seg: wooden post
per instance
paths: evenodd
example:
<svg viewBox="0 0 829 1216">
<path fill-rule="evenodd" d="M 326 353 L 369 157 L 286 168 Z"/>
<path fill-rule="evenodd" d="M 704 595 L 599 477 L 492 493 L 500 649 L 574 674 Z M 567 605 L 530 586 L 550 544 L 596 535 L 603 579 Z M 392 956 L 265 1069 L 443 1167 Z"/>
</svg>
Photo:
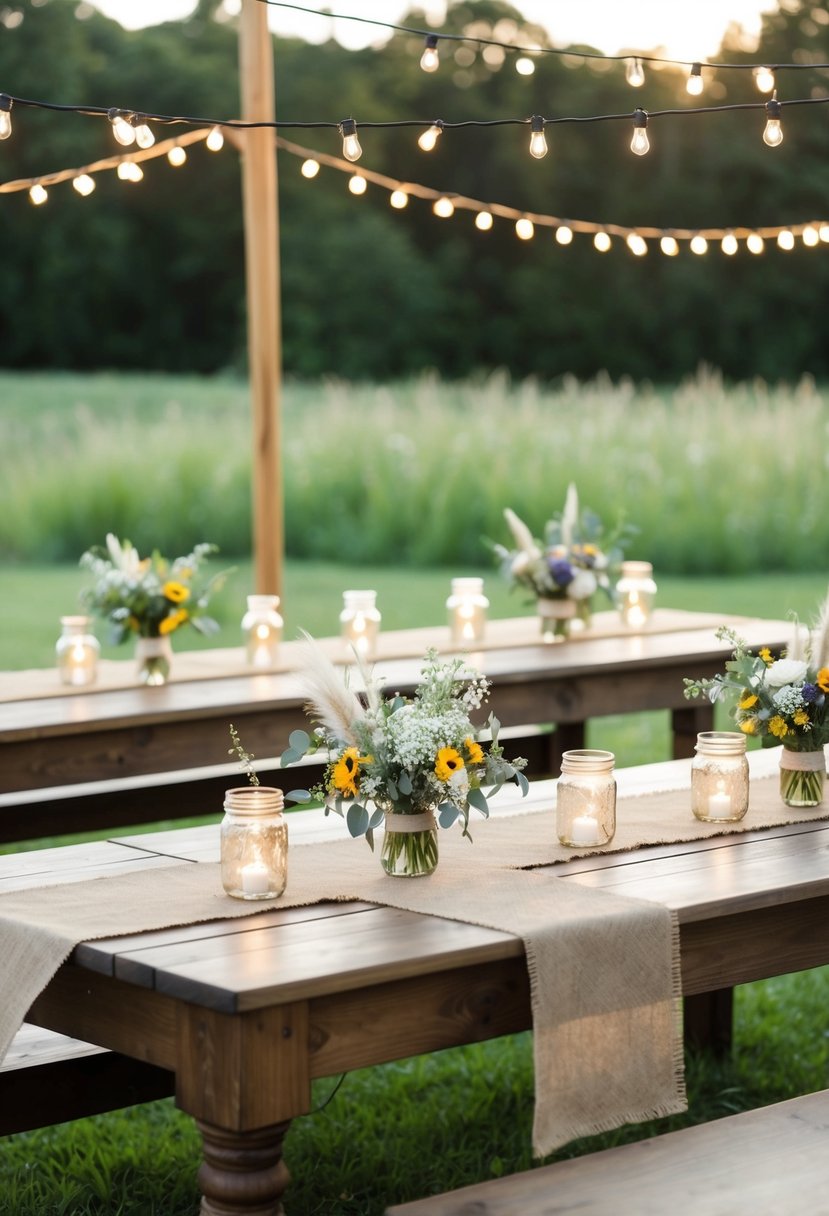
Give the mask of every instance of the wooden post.
<svg viewBox="0 0 829 1216">
<path fill-rule="evenodd" d="M 280 439 L 280 395 L 281 359 L 279 281 L 278 204 L 275 129 L 265 127 L 241 132 L 248 327 L 249 374 L 252 398 L 253 464 L 253 546 L 257 593 L 282 594 L 282 562 L 284 537 Z M 273 44 L 267 24 L 267 6 L 258 0 L 243 0 L 239 31 L 239 57 L 243 120 L 273 122 L 275 118 Z"/>
</svg>

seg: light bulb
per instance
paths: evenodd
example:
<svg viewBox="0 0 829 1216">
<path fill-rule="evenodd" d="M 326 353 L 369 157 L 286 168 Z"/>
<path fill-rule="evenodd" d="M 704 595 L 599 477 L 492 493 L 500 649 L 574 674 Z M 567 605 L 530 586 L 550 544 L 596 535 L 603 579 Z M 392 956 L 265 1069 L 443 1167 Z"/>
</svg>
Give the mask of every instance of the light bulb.
<svg viewBox="0 0 829 1216">
<path fill-rule="evenodd" d="M 95 181 L 89 174 L 80 174 L 73 179 L 73 187 L 82 197 L 86 197 L 94 191 L 96 187 Z"/>
<path fill-rule="evenodd" d="M 640 257 L 646 255 L 648 250 L 646 241 L 637 233 L 630 233 L 626 239 L 627 244 L 629 249 L 635 256 Z"/>
<path fill-rule="evenodd" d="M 118 143 L 122 146 L 131 146 L 135 141 L 136 137 L 136 133 L 134 128 L 125 115 L 116 109 L 112 109 L 108 111 L 108 116 L 111 123 L 113 136 Z"/>
<path fill-rule="evenodd" d="M 593 243 L 596 250 L 603 253 L 609 251 L 612 243 L 609 234 L 603 231 L 599 231 L 594 235 Z"/>
<path fill-rule="evenodd" d="M 795 239 L 793 233 L 788 230 L 782 230 L 777 237 L 777 245 L 781 250 L 790 251 L 795 247 Z"/>
<path fill-rule="evenodd" d="M 529 147 L 530 154 L 536 159 L 541 159 L 547 155 L 548 149 L 544 131 L 544 121 L 542 116 L 538 115 L 534 115 L 531 119 L 531 137 Z"/>
<path fill-rule="evenodd" d="M 529 76 L 535 73 L 535 64 L 533 60 L 525 56 L 521 56 L 515 60 L 515 68 L 517 73 L 523 76 Z"/>
<path fill-rule="evenodd" d="M 555 232 L 555 239 L 557 243 L 563 246 L 569 245 L 573 239 L 573 232 L 571 228 L 566 225 L 560 225 Z"/>
<path fill-rule="evenodd" d="M 650 148 L 650 144 L 647 132 L 648 117 L 644 110 L 638 109 L 634 113 L 634 129 L 630 147 L 633 153 L 640 156 L 646 155 Z"/>
<path fill-rule="evenodd" d="M 764 251 L 764 240 L 758 233 L 752 232 L 747 238 L 746 242 L 747 248 L 752 254 L 759 255 Z"/>
<path fill-rule="evenodd" d="M 402 209 L 406 207 L 408 203 L 408 196 L 404 190 L 400 189 L 395 189 L 390 195 L 389 201 L 391 206 L 396 209 Z"/>
<path fill-rule="evenodd" d="M 686 83 L 686 89 L 688 94 L 694 96 L 699 96 L 703 91 L 704 84 L 701 72 L 701 64 L 695 63 L 692 67 Z"/>
<path fill-rule="evenodd" d="M 355 120 L 351 117 L 342 121 L 339 125 L 339 131 L 343 138 L 343 157 L 350 162 L 354 162 L 358 160 L 362 154 L 362 149 L 357 134 L 357 128 Z"/>
<path fill-rule="evenodd" d="M 738 252 L 738 241 L 736 237 L 733 233 L 728 233 L 722 238 L 721 245 L 721 249 L 724 254 L 728 256 L 732 256 Z"/>
<path fill-rule="evenodd" d="M 12 133 L 11 111 L 13 103 L 11 98 L 6 94 L 0 94 L 0 140 L 9 138 Z"/>
<path fill-rule="evenodd" d="M 224 137 L 222 131 L 218 126 L 214 126 L 207 137 L 205 142 L 207 149 L 213 152 L 218 152 L 224 147 Z"/>
<path fill-rule="evenodd" d="M 356 173 L 351 176 L 348 185 L 349 191 L 355 195 L 361 195 L 365 193 L 367 188 L 367 180 L 361 175 Z"/>
<path fill-rule="evenodd" d="M 708 243 L 705 237 L 698 234 L 690 240 L 690 251 L 699 256 L 704 255 L 708 249 Z"/>
<path fill-rule="evenodd" d="M 437 71 L 439 66 L 439 57 L 437 49 L 437 36 L 433 34 L 426 34 L 425 47 L 420 59 L 420 66 L 423 71 L 430 73 Z"/>
<path fill-rule="evenodd" d="M 821 224 L 818 233 L 820 241 L 825 243 L 829 242 L 829 224 Z"/>
<path fill-rule="evenodd" d="M 39 206 L 47 202 L 48 194 L 45 188 L 40 183 L 36 183 L 31 186 L 29 193 L 30 200 L 34 206 Z"/>
<path fill-rule="evenodd" d="M 755 80 L 758 90 L 763 93 L 768 93 L 773 91 L 775 86 L 775 77 L 773 71 L 768 67 L 765 66 L 754 69 Z"/>
<path fill-rule="evenodd" d="M 805 246 L 812 247 L 818 245 L 820 238 L 818 231 L 813 225 L 807 225 L 802 232 L 802 240 Z"/>
<path fill-rule="evenodd" d="M 679 252 L 679 244 L 673 236 L 663 236 L 660 240 L 660 247 L 661 251 L 665 256 L 672 257 L 677 256 Z"/>
<path fill-rule="evenodd" d="M 781 103 L 774 97 L 765 103 L 765 107 L 767 115 L 767 120 L 763 135 L 763 139 L 767 146 L 776 147 L 782 143 L 783 135 L 780 118 L 781 112 Z"/>
<path fill-rule="evenodd" d="M 153 132 L 145 121 L 140 121 L 135 127 L 135 141 L 138 147 L 145 149 L 152 147 L 155 143 L 155 137 Z"/>
<path fill-rule="evenodd" d="M 421 150 L 428 152 L 432 151 L 436 145 L 444 127 L 441 121 L 433 124 L 419 136 L 417 143 Z"/>
<path fill-rule="evenodd" d="M 529 240 L 533 238 L 534 234 L 534 225 L 527 217 L 521 217 L 516 221 L 515 230 L 517 237 L 522 240 Z"/>
<path fill-rule="evenodd" d="M 319 162 L 312 158 L 308 158 L 302 164 L 301 169 L 301 173 L 303 177 L 310 180 L 316 177 L 320 170 L 320 166 Z"/>
<path fill-rule="evenodd" d="M 643 65 L 641 59 L 635 57 L 627 61 L 626 68 L 626 81 L 632 87 L 641 87 L 645 81 L 645 77 Z"/>
<path fill-rule="evenodd" d="M 433 213 L 440 218 L 450 218 L 454 213 L 454 205 L 448 197 L 444 196 L 435 201 L 433 205 Z"/>
<path fill-rule="evenodd" d="M 177 144 L 172 147 L 167 154 L 168 163 L 173 167 L 180 167 L 187 162 L 187 154 L 185 148 Z"/>
<path fill-rule="evenodd" d="M 140 182 L 143 178 L 143 171 L 137 163 L 129 161 L 122 161 L 118 166 L 117 171 L 117 175 L 120 180 L 132 182 Z"/>
<path fill-rule="evenodd" d="M 488 231 L 492 229 L 493 225 L 493 217 L 491 213 L 487 211 L 482 211 L 477 213 L 475 220 L 475 225 L 478 230 L 483 231 Z"/>
</svg>

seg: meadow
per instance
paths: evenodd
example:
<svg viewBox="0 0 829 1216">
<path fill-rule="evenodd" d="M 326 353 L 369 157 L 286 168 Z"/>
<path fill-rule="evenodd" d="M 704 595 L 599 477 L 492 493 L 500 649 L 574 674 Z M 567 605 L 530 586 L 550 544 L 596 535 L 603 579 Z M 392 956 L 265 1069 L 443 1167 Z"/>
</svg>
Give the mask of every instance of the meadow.
<svg viewBox="0 0 829 1216">
<path fill-rule="evenodd" d="M 816 488 L 826 467 L 829 395 L 807 381 L 794 388 L 756 384 L 727 387 L 711 372 L 670 391 L 621 383 L 512 384 L 502 375 L 452 385 L 427 377 L 400 385 L 288 384 L 283 397 L 287 560 L 283 593 L 286 632 L 334 633 L 344 586 L 375 586 L 387 628 L 440 622 L 452 574 L 482 573 L 495 617 L 534 611 L 499 581 L 482 537 L 506 541 L 501 509 L 511 506 L 538 530 L 562 505 L 567 483 L 575 480 L 583 500 L 610 521 L 620 512 L 640 529 L 628 556 L 653 560 L 662 606 L 810 620 L 826 591 L 829 524 Z M 19 670 L 52 663 L 58 616 L 76 610 L 79 554 L 113 530 L 144 547 L 179 553 L 205 538 L 221 546 L 215 565 L 236 567 L 216 603 L 221 645 L 235 645 L 245 595 L 250 588 L 250 433 L 247 388 L 234 380 L 127 376 L 29 376 L 0 373 L 0 401 L 4 430 L 0 467 L 6 509 L 0 516 L 0 667 Z M 291 1216 L 380 1216 L 386 1204 L 531 1166 L 532 1068 L 528 1034 L 386 1065 L 315 1084 L 315 1112 L 293 1125 L 285 1151 L 295 1177 L 286 1201 Z M 25 1216 L 189 1216 L 197 1209 L 198 1138 L 190 1121 L 166 1101 L 0 1141 L 0 1213 Z M 689 1114 L 570 1145 L 559 1155 L 571 1155 L 777 1100 L 829 1084 L 829 1041 L 825 1028 L 829 968 L 740 987 L 736 992 L 735 1047 L 726 1061 L 692 1053 L 687 1060 Z M 641 715 L 592 723 L 589 742 L 616 751 L 620 764 L 641 763 L 667 755 L 667 715 Z M 181 633 L 176 648 L 200 644 L 197 635 Z"/>
</svg>

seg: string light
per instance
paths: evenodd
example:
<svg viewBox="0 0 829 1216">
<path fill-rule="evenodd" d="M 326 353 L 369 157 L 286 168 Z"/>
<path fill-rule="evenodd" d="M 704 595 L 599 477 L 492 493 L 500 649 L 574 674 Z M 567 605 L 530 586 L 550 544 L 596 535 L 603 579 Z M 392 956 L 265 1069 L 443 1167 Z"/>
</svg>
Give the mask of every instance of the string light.
<svg viewBox="0 0 829 1216">
<path fill-rule="evenodd" d="M 672 236 L 666 235 L 661 237 L 660 242 L 660 247 L 661 251 L 665 256 L 672 257 L 677 256 L 679 252 L 679 246 L 677 240 Z"/>
<path fill-rule="evenodd" d="M 686 84 L 686 90 L 689 95 L 698 96 L 702 94 L 704 86 L 701 70 L 701 64 L 698 62 L 692 65 Z"/>
<path fill-rule="evenodd" d="M 808 247 L 814 247 L 818 245 L 820 240 L 819 231 L 814 227 L 808 224 L 803 230 L 801 235 L 803 243 Z"/>
<path fill-rule="evenodd" d="M 357 134 L 357 127 L 354 118 L 348 118 L 339 123 L 339 129 L 343 139 L 343 157 L 350 162 L 355 162 L 361 158 L 362 150 Z"/>
<path fill-rule="evenodd" d="M 0 94 L 0 141 L 10 137 L 12 133 L 12 129 L 11 112 L 13 104 L 12 98 L 6 94 Z"/>
<path fill-rule="evenodd" d="M 477 213 L 475 220 L 475 227 L 480 231 L 488 231 L 492 229 L 493 225 L 493 216 L 489 211 L 483 210 Z"/>
<path fill-rule="evenodd" d="M 642 87 L 645 82 L 645 75 L 642 60 L 639 56 L 627 60 L 625 74 L 627 83 L 632 87 L 637 88 Z"/>
<path fill-rule="evenodd" d="M 755 82 L 760 93 L 769 93 L 773 91 L 775 87 L 775 74 L 768 66 L 761 66 L 754 69 Z"/>
<path fill-rule="evenodd" d="M 737 253 L 739 246 L 736 236 L 732 233 L 727 233 L 722 237 L 721 244 L 721 249 L 724 254 L 731 257 Z"/>
<path fill-rule="evenodd" d="M 433 213 L 440 218 L 450 218 L 454 213 L 455 208 L 452 200 L 445 196 L 441 196 L 435 202 L 433 206 Z"/>
<path fill-rule="evenodd" d="M 144 175 L 140 165 L 133 161 L 124 160 L 118 166 L 117 171 L 117 175 L 120 180 L 136 183 L 141 181 Z"/>
<path fill-rule="evenodd" d="M 525 217 L 520 217 L 515 224 L 515 231 L 518 238 L 525 241 L 532 239 L 535 231 L 532 221 Z"/>
<path fill-rule="evenodd" d="M 33 205 L 40 206 L 44 204 L 48 198 L 48 193 L 42 184 L 36 182 L 31 187 L 29 191 L 29 198 Z"/>
<path fill-rule="evenodd" d="M 612 245 L 612 240 L 607 232 L 601 230 L 594 235 L 593 244 L 596 250 L 601 253 L 609 251 Z"/>
<path fill-rule="evenodd" d="M 777 99 L 775 94 L 765 105 L 767 120 L 763 134 L 763 141 L 770 147 L 777 147 L 783 142 L 783 133 L 780 118 L 782 109 L 781 104 Z"/>
<path fill-rule="evenodd" d="M 544 129 L 545 126 L 543 117 L 539 115 L 533 115 L 531 119 L 531 135 L 529 147 L 530 154 L 536 159 L 541 159 L 547 155 L 548 149 Z"/>
<path fill-rule="evenodd" d="M 533 60 L 526 56 L 521 56 L 515 60 L 515 69 L 518 74 L 527 77 L 533 75 L 535 71 L 535 64 Z"/>
<path fill-rule="evenodd" d="M 348 188 L 351 193 L 358 196 L 364 194 L 367 189 L 367 181 L 365 177 L 356 173 L 349 178 Z"/>
<path fill-rule="evenodd" d="M 320 163 L 314 158 L 307 158 L 302 163 L 300 171 L 303 177 L 310 180 L 316 177 L 320 170 Z"/>
<path fill-rule="evenodd" d="M 143 149 L 147 149 L 151 147 L 155 144 L 155 136 L 153 132 L 146 122 L 142 117 L 136 115 L 134 118 L 134 136 L 137 146 Z"/>
<path fill-rule="evenodd" d="M 390 193 L 389 202 L 392 207 L 398 210 L 404 209 L 408 204 L 409 199 L 407 193 L 401 189 L 395 189 Z"/>
<path fill-rule="evenodd" d="M 690 240 L 690 250 L 696 255 L 701 256 L 707 253 L 708 249 L 708 243 L 705 237 L 697 235 Z"/>
<path fill-rule="evenodd" d="M 419 147 L 422 151 L 429 152 L 434 149 L 443 131 L 444 124 L 442 120 L 438 120 L 421 134 L 417 142 Z"/>
<path fill-rule="evenodd" d="M 793 233 L 789 230 L 784 230 L 779 233 L 777 237 L 777 244 L 780 249 L 786 251 L 790 251 L 794 249 L 795 243 L 795 239 Z"/>
<path fill-rule="evenodd" d="M 648 251 L 647 243 L 642 236 L 635 232 L 629 234 L 626 240 L 627 245 L 629 249 L 635 256 L 640 257 L 646 255 Z"/>
<path fill-rule="evenodd" d="M 120 110 L 112 108 L 108 113 L 109 120 L 111 124 L 113 136 L 120 145 L 127 147 L 132 145 L 136 140 L 136 131 L 129 119 Z"/>
<path fill-rule="evenodd" d="M 646 155 L 650 148 L 650 141 L 647 133 L 648 117 L 647 113 L 641 109 L 637 109 L 634 113 L 633 123 L 634 128 L 630 146 L 632 152 L 639 156 Z"/>
<path fill-rule="evenodd" d="M 90 195 L 95 190 L 96 186 L 94 178 L 87 174 L 83 173 L 74 177 L 72 184 L 76 192 L 83 197 Z"/>
<path fill-rule="evenodd" d="M 186 150 L 179 144 L 175 144 L 167 153 L 167 158 L 170 165 L 175 168 L 183 166 L 186 162 L 187 158 Z"/>
<path fill-rule="evenodd" d="M 560 225 L 555 232 L 555 240 L 559 245 L 566 246 L 572 243 L 573 239 L 573 230 L 567 225 Z"/>
<path fill-rule="evenodd" d="M 758 233 L 753 232 L 748 235 L 746 242 L 747 249 L 754 255 L 758 255 L 764 252 L 764 240 Z"/>
<path fill-rule="evenodd" d="M 207 137 L 205 142 L 207 149 L 213 152 L 221 151 L 224 145 L 224 136 L 219 125 L 214 125 Z"/>
<path fill-rule="evenodd" d="M 438 39 L 435 34 L 426 34 L 425 47 L 420 59 L 420 66 L 423 71 L 428 73 L 432 73 L 438 70 L 439 64 L 439 55 L 437 49 Z"/>
</svg>

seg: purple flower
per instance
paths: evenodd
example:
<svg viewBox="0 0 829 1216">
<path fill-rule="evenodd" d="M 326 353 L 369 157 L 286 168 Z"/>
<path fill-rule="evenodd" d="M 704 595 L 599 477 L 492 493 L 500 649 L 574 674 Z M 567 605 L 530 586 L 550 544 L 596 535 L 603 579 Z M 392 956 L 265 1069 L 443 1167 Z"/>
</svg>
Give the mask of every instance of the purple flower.
<svg viewBox="0 0 829 1216">
<path fill-rule="evenodd" d="M 807 704 L 815 702 L 818 696 L 818 689 L 814 684 L 806 683 L 802 686 L 801 693 L 802 701 Z"/>
<path fill-rule="evenodd" d="M 572 568 L 569 562 L 565 559 L 548 559 L 548 565 L 549 571 L 552 578 L 556 585 L 562 588 L 567 587 L 573 580 L 575 576 Z"/>
</svg>

